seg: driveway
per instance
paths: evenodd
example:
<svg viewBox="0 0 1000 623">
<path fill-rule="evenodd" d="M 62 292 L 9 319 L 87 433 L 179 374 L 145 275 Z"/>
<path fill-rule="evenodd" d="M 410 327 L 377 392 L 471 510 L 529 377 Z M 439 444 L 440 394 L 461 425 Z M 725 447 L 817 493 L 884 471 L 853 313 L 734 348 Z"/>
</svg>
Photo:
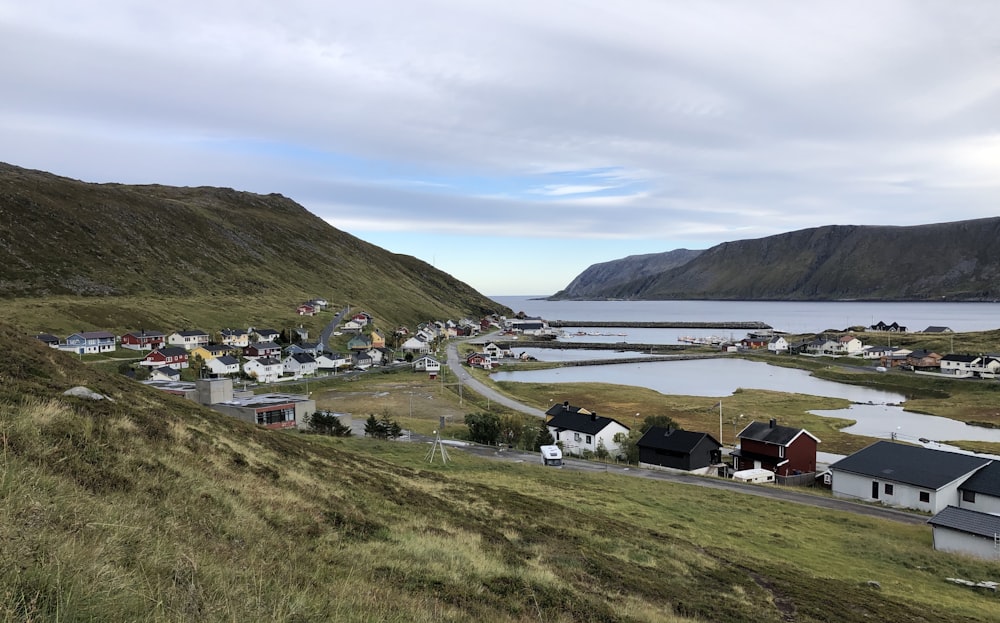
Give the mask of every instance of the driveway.
<svg viewBox="0 0 1000 623">
<path fill-rule="evenodd" d="M 544 411 L 525 405 L 502 394 L 474 378 L 466 372 L 458 355 L 457 344 L 453 341 L 447 345 L 447 366 L 454 373 L 461 383 L 476 393 L 491 401 L 522 413 L 541 418 L 545 417 Z"/>
</svg>

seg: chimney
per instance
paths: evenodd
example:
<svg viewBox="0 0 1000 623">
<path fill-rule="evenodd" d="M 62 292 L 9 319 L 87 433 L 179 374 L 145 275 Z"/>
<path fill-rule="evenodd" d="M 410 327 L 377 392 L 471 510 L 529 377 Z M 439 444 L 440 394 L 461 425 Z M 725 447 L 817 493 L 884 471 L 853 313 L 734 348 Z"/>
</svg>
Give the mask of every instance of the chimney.
<svg viewBox="0 0 1000 623">
<path fill-rule="evenodd" d="M 569 407 L 569 403 L 568 401 L 564 401 L 563 406 L 564 409 L 568 409 Z"/>
<path fill-rule="evenodd" d="M 776 424 L 776 420 L 775 418 L 771 418 L 769 421 L 769 428 L 775 428 Z"/>
<path fill-rule="evenodd" d="M 596 421 L 598 416 L 596 412 L 592 412 L 591 415 L 591 421 Z"/>
<path fill-rule="evenodd" d="M 668 425 L 666 428 L 665 436 L 669 436 L 674 432 L 674 428 L 673 425 Z"/>
</svg>

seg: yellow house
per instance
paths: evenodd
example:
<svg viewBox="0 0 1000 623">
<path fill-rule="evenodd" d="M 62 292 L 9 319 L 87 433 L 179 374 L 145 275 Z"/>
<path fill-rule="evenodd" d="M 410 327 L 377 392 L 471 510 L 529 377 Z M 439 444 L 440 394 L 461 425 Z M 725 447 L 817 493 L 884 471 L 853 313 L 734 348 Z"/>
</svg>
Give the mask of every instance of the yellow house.
<svg viewBox="0 0 1000 623">
<path fill-rule="evenodd" d="M 376 329 L 371 332 L 372 348 L 385 348 L 385 338 L 381 331 Z"/>
<path fill-rule="evenodd" d="M 192 359 L 196 356 L 200 357 L 203 361 L 208 361 L 223 355 L 229 354 L 234 349 L 230 346 L 222 345 L 207 345 L 203 346 L 199 346 L 191 351 L 190 356 Z"/>
</svg>

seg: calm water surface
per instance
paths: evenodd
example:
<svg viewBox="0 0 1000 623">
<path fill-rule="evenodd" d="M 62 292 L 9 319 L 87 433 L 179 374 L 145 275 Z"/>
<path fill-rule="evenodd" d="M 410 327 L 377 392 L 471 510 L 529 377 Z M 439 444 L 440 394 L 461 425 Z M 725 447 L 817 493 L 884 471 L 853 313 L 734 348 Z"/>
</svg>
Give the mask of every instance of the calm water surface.
<svg viewBox="0 0 1000 623">
<path fill-rule="evenodd" d="M 854 403 L 848 409 L 811 411 L 817 415 L 855 420 L 856 424 L 843 430 L 848 433 L 890 439 L 894 431 L 900 439 L 916 442 L 920 438 L 937 441 L 972 440 L 1000 442 L 1000 429 L 986 429 L 950 419 L 905 412 L 898 404 L 905 400 L 905 396 L 892 392 L 838 383 L 812 377 L 807 371 L 780 367 L 739 359 L 712 359 L 615 364 L 516 372 L 500 372 L 490 375 L 496 381 L 557 383 L 596 382 L 646 387 L 664 394 L 706 396 L 706 407 L 710 407 L 714 398 L 732 395 L 737 388 L 761 389 L 847 399 Z"/>
<path fill-rule="evenodd" d="M 528 296 L 494 296 L 494 300 L 518 311 L 550 320 L 623 321 L 705 321 L 716 322 L 739 321 L 762 321 L 781 331 L 796 333 L 820 332 L 829 329 L 841 329 L 852 326 L 869 326 L 879 321 L 904 325 L 911 331 L 919 331 L 931 325 L 947 326 L 956 331 L 980 331 L 1000 328 L 1000 303 L 794 302 L 754 301 L 548 301 Z"/>
</svg>

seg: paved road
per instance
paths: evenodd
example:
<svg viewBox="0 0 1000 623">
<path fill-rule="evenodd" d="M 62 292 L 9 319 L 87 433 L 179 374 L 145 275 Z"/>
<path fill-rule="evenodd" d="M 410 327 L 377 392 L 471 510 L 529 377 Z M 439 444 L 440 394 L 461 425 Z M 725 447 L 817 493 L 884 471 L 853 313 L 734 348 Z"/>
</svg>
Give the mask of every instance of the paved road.
<svg viewBox="0 0 1000 623">
<path fill-rule="evenodd" d="M 927 524 L 927 516 L 881 506 L 869 505 L 842 499 L 830 498 L 797 491 L 793 489 L 768 485 L 753 485 L 726 479 L 680 473 L 672 471 L 640 469 L 635 467 L 564 458 L 564 469 L 585 472 L 603 472 L 717 489 L 832 510 L 847 512 L 909 524 L 918 525 Z M 467 444 L 449 447 L 490 459 L 538 464 L 538 469 L 553 469 L 541 466 L 538 454 L 511 450 L 499 450 L 495 447 Z M 430 443 L 430 438 L 413 434 L 412 441 Z"/>
<path fill-rule="evenodd" d="M 321 332 L 319 339 L 319 343 L 322 350 L 329 350 L 328 343 L 333 332 L 343 317 L 348 311 L 349 307 L 345 306 L 324 328 Z"/>
<path fill-rule="evenodd" d="M 496 403 L 501 404 L 513 410 L 533 416 L 542 418 L 546 417 L 544 411 L 523 404 L 510 398 L 479 381 L 467 373 L 464 369 L 458 355 L 456 342 L 452 341 L 447 345 L 447 364 L 449 369 L 459 378 L 461 383 L 476 393 Z"/>
<path fill-rule="evenodd" d="M 584 460 L 565 459 L 563 468 L 578 471 L 618 473 L 624 475 L 732 491 L 732 492 L 847 512 L 910 524 L 925 524 L 928 517 L 886 507 L 858 503 L 847 500 L 818 496 L 781 487 L 748 484 L 726 479 L 707 477 L 661 470 L 649 470 Z M 533 416 L 544 417 L 544 412 L 518 402 L 500 393 L 465 373 L 458 355 L 456 342 L 451 342 L 447 348 L 447 365 L 469 389 L 507 407 Z M 539 461 L 537 454 L 510 450 L 499 451 L 494 447 L 469 444 L 454 447 L 489 459 L 534 463 Z M 431 438 L 413 434 L 411 441 L 430 443 Z"/>
</svg>

